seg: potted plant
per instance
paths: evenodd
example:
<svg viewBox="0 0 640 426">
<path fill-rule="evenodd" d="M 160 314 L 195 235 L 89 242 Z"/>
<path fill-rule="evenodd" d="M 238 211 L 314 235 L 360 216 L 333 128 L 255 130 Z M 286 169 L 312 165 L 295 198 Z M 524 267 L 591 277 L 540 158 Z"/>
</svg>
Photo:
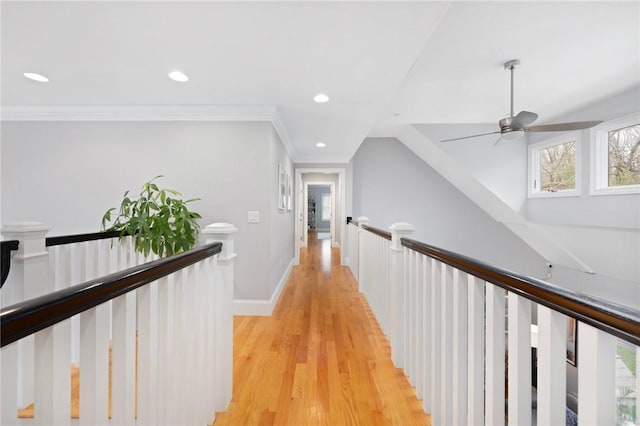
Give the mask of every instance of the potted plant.
<svg viewBox="0 0 640 426">
<path fill-rule="evenodd" d="M 164 176 L 159 175 L 144 184 L 138 198 L 129 197 L 129 191 L 125 192 L 117 215 L 112 221 L 112 214 L 117 208 L 110 208 L 102 217 L 102 230 L 107 231 L 120 231 L 120 237 L 128 235 L 133 236 L 135 250 L 146 256 L 151 252 L 161 257 L 170 255 L 191 249 L 195 245 L 199 227 L 197 220 L 201 218 L 201 214 L 189 210 L 187 204 L 200 199 L 191 199 L 183 201 L 179 192 L 171 189 L 159 188 L 154 181 Z"/>
</svg>

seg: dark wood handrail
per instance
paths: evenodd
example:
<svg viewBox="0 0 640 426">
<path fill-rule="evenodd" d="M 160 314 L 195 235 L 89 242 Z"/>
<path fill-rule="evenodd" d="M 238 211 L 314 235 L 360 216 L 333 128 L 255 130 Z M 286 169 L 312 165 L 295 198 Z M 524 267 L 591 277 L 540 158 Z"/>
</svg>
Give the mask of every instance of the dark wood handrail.
<svg viewBox="0 0 640 426">
<path fill-rule="evenodd" d="M 27 336 L 110 300 L 213 255 L 220 253 L 222 248 L 222 243 L 217 242 L 197 247 L 188 251 L 140 265 L 80 284 L 13 305 L 0 310 L 0 347 L 5 346 Z"/>
<path fill-rule="evenodd" d="M 392 234 L 389 232 L 367 225 L 362 225 L 362 228 L 368 231 L 388 240 L 392 240 Z"/>
<path fill-rule="evenodd" d="M 636 345 L 640 345 L 640 311 L 629 307 L 580 293 L 540 280 L 515 273 L 511 271 L 490 265 L 472 258 L 406 238 L 402 238 L 401 242 L 403 246 L 438 260 L 528 299 L 581 321 Z"/>
<path fill-rule="evenodd" d="M 3 286 L 8 276 L 10 270 L 11 258 L 11 251 L 18 250 L 19 246 L 19 241 L 15 240 L 10 240 L 6 241 L 2 241 L 0 244 L 0 253 L 1 271 L 1 275 L 0 288 Z"/>
<path fill-rule="evenodd" d="M 122 231 L 104 231 L 102 232 L 90 233 L 69 235 L 61 236 L 49 237 L 45 239 L 45 245 L 46 247 L 90 241 L 119 237 L 127 234 L 123 234 Z"/>
</svg>

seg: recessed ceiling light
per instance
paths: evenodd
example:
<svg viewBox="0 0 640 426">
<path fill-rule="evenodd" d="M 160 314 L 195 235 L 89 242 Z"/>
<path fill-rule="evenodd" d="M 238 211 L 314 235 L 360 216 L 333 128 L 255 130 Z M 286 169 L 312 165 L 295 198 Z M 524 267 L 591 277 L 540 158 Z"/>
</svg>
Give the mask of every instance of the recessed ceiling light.
<svg viewBox="0 0 640 426">
<path fill-rule="evenodd" d="M 48 78 L 40 74 L 34 73 L 26 72 L 22 75 L 27 78 L 34 81 L 41 82 L 48 82 Z"/>
<path fill-rule="evenodd" d="M 175 70 L 171 72 L 167 75 L 173 80 L 179 82 L 185 82 L 189 81 L 189 77 L 187 75 L 180 71 Z"/>
<path fill-rule="evenodd" d="M 323 93 L 319 93 L 315 96 L 314 96 L 313 100 L 318 103 L 323 103 L 328 102 L 330 98 L 325 94 Z"/>
<path fill-rule="evenodd" d="M 326 144 L 322 142 L 318 142 L 317 144 L 316 142 L 316 146 L 321 148 L 326 146 Z"/>
</svg>

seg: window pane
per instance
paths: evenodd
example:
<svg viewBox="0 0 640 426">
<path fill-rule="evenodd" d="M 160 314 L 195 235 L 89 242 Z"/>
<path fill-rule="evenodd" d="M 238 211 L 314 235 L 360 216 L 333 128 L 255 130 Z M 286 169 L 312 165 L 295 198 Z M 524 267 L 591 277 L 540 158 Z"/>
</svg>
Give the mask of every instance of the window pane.
<svg viewBox="0 0 640 426">
<path fill-rule="evenodd" d="M 635 125 L 611 131 L 608 134 L 608 186 L 620 186 L 640 184 L 640 124 Z"/>
<path fill-rule="evenodd" d="M 323 194 L 322 197 L 322 221 L 329 221 L 331 217 L 331 198 L 330 194 Z"/>
<path fill-rule="evenodd" d="M 539 154 L 540 174 L 541 186 L 540 190 L 544 192 L 554 192 L 575 189 L 575 141 L 564 143 L 539 150 Z"/>
<path fill-rule="evenodd" d="M 617 419 L 616 424 L 619 426 L 635 426 L 637 421 L 637 407 L 638 403 L 637 392 L 637 386 L 638 382 L 637 375 L 637 348 L 633 345 L 627 342 L 619 340 L 617 348 L 616 367 L 616 399 Z"/>
</svg>

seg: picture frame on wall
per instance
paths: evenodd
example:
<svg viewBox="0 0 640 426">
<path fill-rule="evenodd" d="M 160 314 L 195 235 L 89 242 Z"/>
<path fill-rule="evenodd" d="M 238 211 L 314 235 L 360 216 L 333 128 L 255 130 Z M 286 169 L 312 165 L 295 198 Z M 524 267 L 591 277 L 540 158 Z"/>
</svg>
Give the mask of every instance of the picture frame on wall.
<svg viewBox="0 0 640 426">
<path fill-rule="evenodd" d="M 287 176 L 281 164 L 278 164 L 278 207 L 281 211 L 286 209 L 287 180 Z"/>
<path fill-rule="evenodd" d="M 566 354 L 567 362 L 572 365 L 577 367 L 577 319 L 569 317 L 567 319 L 567 341 Z"/>
<path fill-rule="evenodd" d="M 292 176 L 289 174 L 287 174 L 287 181 L 286 202 L 286 207 L 288 211 L 292 211 L 292 197 L 293 189 Z"/>
</svg>

